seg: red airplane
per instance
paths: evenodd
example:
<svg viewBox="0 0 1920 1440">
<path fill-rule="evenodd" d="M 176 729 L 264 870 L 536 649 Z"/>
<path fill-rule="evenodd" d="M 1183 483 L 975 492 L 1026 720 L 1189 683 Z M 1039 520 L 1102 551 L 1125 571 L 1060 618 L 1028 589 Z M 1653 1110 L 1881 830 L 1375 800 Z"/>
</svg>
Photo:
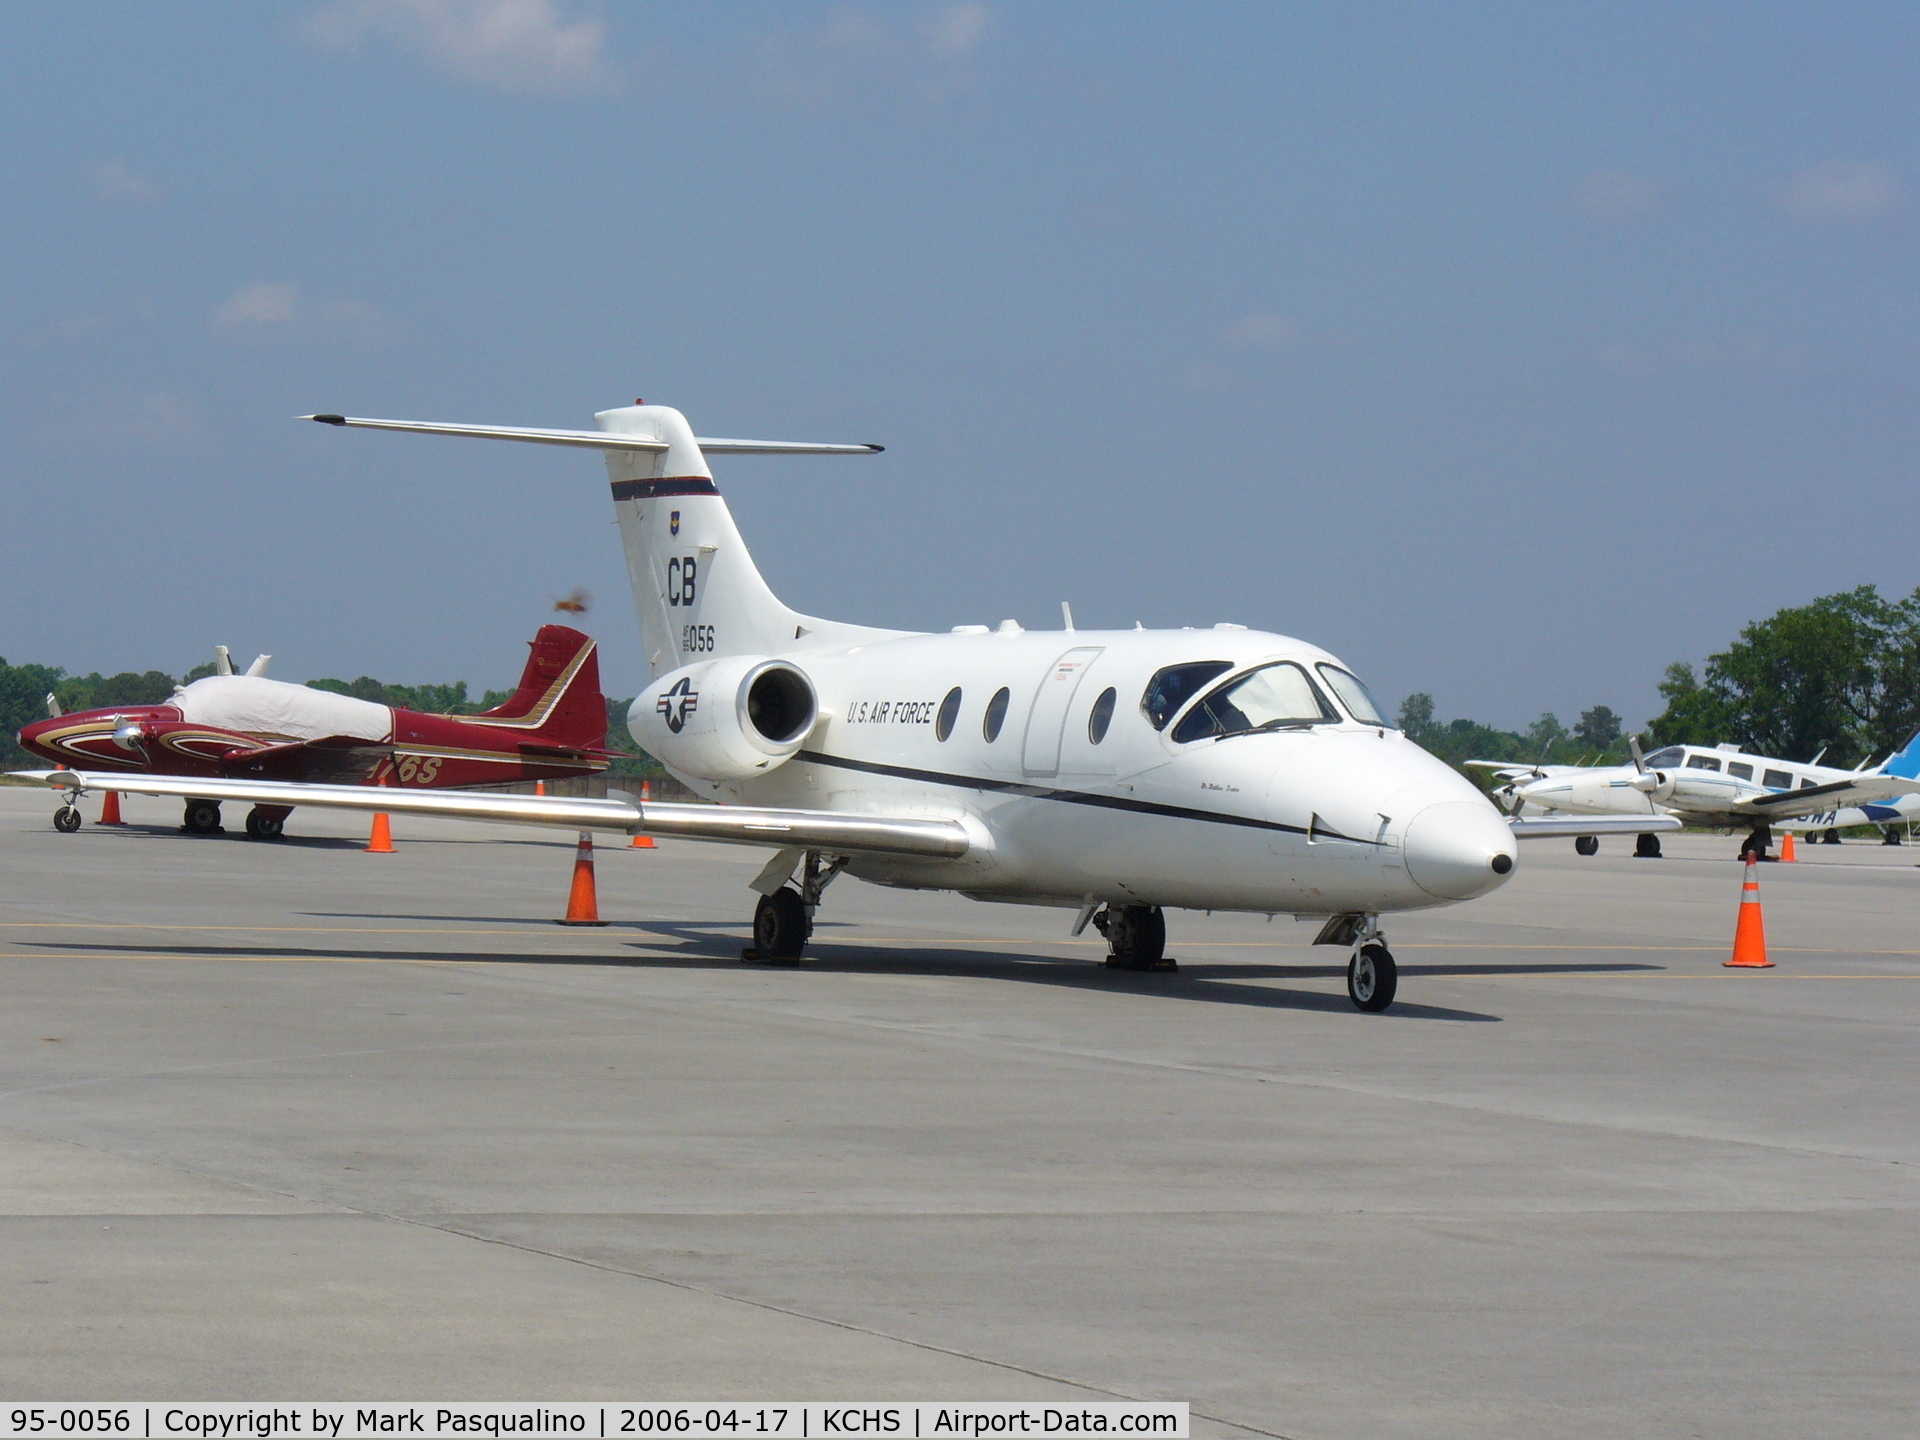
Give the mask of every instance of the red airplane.
<svg viewBox="0 0 1920 1440">
<path fill-rule="evenodd" d="M 18 732 L 23 747 L 59 766 L 92 771 L 138 771 L 158 775 L 446 788 L 590 775 L 607 769 L 605 700 L 600 690 L 595 641 L 570 627 L 551 625 L 540 628 L 516 692 L 499 708 L 471 716 L 427 714 L 264 678 L 265 655 L 240 675 L 233 674 L 223 646 L 215 652 L 222 672 L 177 689 L 164 705 L 55 714 Z M 256 839 L 279 837 L 292 806 L 256 805 L 246 818 L 247 835 Z M 197 834 L 222 830 L 218 800 L 186 799 L 184 828 Z M 55 827 L 68 834 L 80 827 L 79 813 L 69 802 L 55 816 Z"/>
</svg>

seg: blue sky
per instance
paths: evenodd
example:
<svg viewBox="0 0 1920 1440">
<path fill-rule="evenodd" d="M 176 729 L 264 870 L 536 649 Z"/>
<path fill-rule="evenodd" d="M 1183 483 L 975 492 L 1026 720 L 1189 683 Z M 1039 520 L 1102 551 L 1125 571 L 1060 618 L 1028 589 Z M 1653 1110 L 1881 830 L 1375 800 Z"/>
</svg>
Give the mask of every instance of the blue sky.
<svg viewBox="0 0 1920 1440">
<path fill-rule="evenodd" d="M 1063 597 L 1083 625 L 1246 623 L 1302 636 L 1341 653 L 1389 700 L 1427 689 L 1441 710 L 1513 725 L 1603 702 L 1642 721 L 1664 665 L 1719 649 L 1748 618 L 1869 580 L 1902 595 L 1920 584 L 1915 255 L 1920 232 L 1920 10 L 1899 5 L 596 5 L 579 0 L 328 0 L 292 5 L 9 5 L 0 79 L 0 404 L 7 520 L 0 569 L 0 655 L 82 669 L 187 668 L 219 643 L 278 655 L 274 674 L 507 684 L 554 599 L 586 587 L 612 693 L 637 689 L 643 661 L 597 456 L 300 426 L 305 411 L 572 427 L 637 396 L 682 407 L 704 434 L 885 442 L 877 461 L 723 459 L 717 473 L 760 565 L 785 600 L 815 614 L 918 629 L 1002 619 L 1056 627 Z"/>
</svg>

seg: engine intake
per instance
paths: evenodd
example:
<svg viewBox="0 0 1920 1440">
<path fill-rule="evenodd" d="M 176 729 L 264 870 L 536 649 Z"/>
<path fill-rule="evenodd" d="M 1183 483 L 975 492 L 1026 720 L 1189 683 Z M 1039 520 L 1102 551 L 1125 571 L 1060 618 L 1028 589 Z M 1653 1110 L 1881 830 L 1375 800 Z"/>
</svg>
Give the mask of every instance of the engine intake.
<svg viewBox="0 0 1920 1440">
<path fill-rule="evenodd" d="M 628 728 L 637 743 L 676 773 L 713 781 L 747 779 L 770 772 L 795 754 L 815 725 L 819 714 L 818 696 L 807 674 L 789 661 L 746 656 L 721 659 L 681 668 L 658 679 L 634 701 L 628 715 Z"/>
</svg>

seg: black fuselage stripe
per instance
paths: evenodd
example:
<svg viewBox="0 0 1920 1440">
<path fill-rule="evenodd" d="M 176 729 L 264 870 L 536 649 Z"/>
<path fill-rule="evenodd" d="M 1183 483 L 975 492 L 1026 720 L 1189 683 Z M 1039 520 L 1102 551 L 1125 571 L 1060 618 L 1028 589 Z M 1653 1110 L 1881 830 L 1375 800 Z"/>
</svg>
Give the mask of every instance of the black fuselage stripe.
<svg viewBox="0 0 1920 1440">
<path fill-rule="evenodd" d="M 1376 846 L 1380 841 L 1357 839 L 1323 826 L 1308 827 L 1130 798 L 1051 788 L 1018 782 L 950 774 L 848 758 L 802 750 L 795 758 L 807 762 L 910 781 L 1006 794 L 1119 811 L 1309 836 Z"/>
<path fill-rule="evenodd" d="M 656 480 L 626 480 L 611 482 L 612 498 L 617 501 L 691 495 L 719 495 L 714 480 L 703 477 L 682 477 Z"/>
</svg>

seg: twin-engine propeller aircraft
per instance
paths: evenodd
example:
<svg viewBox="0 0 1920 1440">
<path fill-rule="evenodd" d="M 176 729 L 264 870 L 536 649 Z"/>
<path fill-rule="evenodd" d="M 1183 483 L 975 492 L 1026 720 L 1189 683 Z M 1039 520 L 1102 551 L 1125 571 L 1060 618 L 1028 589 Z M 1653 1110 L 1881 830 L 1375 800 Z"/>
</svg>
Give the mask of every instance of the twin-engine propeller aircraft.
<svg viewBox="0 0 1920 1440">
<path fill-rule="evenodd" d="M 707 466 L 712 454 L 873 454 L 881 447 L 698 439 L 677 409 L 641 404 L 599 413 L 600 431 L 535 430 L 314 416 L 324 424 L 584 447 L 604 451 L 652 679 L 627 716 L 634 739 L 713 805 L 366 791 L 235 779 L 191 792 L 270 804 L 317 804 L 738 842 L 776 851 L 758 876 L 751 959 L 797 964 L 825 889 L 842 872 L 878 884 L 1065 908 L 1106 935 L 1112 967 L 1165 970 L 1165 907 L 1292 914 L 1321 923 L 1317 941 L 1348 949 L 1348 994 L 1362 1010 L 1385 1010 L 1398 981 L 1379 915 L 1466 901 L 1496 889 L 1514 872 L 1516 836 L 1588 834 L 1595 821 L 1509 823 L 1470 782 L 1392 728 L 1355 674 L 1332 654 L 1299 640 L 1229 625 L 1209 629 L 1029 632 L 1013 621 L 921 635 L 817 619 L 782 605 L 759 575 Z M 181 794 L 177 781 L 71 772 L 44 776 L 56 785 Z M 1679 828 L 1633 818 L 1605 830 Z"/>
<path fill-rule="evenodd" d="M 516 692 L 497 709 L 469 716 L 427 714 L 265 678 L 269 656 L 259 656 L 243 674 L 235 674 L 225 646 L 216 647 L 216 673 L 179 688 L 161 705 L 62 713 L 49 695 L 50 718 L 25 726 L 18 739 L 29 751 L 79 772 L 284 782 L 443 788 L 590 775 L 607 769 L 605 700 L 600 690 L 595 642 L 575 629 L 551 624 L 538 630 Z M 203 783 L 150 792 L 186 794 L 184 828 L 197 834 L 221 830 L 220 800 L 249 796 L 216 794 Z M 279 838 L 294 801 L 256 796 L 245 824 L 254 839 Z M 56 828 L 71 833 L 82 823 L 71 791 L 55 817 Z M 92 788 L 121 789 L 97 779 Z"/>
<path fill-rule="evenodd" d="M 1600 767 L 1529 766 L 1487 761 L 1466 762 L 1490 770 L 1505 784 L 1495 792 L 1519 817 L 1527 806 L 1571 816 L 1669 816 L 1691 825 L 1748 831 L 1740 852 L 1766 856 L 1774 828 L 1826 831 L 1837 840 L 1837 828 L 1855 824 L 1891 825 L 1917 812 L 1920 801 L 1920 733 L 1876 769 L 1850 771 L 1750 754 L 1734 744 L 1669 746 L 1643 757 L 1637 740 L 1631 741 L 1632 764 Z M 1635 855 L 1656 858 L 1661 852 L 1658 835 L 1649 831 L 1641 835 Z M 1583 831 L 1575 841 L 1578 853 L 1589 856 L 1598 850 L 1597 834 Z"/>
</svg>

